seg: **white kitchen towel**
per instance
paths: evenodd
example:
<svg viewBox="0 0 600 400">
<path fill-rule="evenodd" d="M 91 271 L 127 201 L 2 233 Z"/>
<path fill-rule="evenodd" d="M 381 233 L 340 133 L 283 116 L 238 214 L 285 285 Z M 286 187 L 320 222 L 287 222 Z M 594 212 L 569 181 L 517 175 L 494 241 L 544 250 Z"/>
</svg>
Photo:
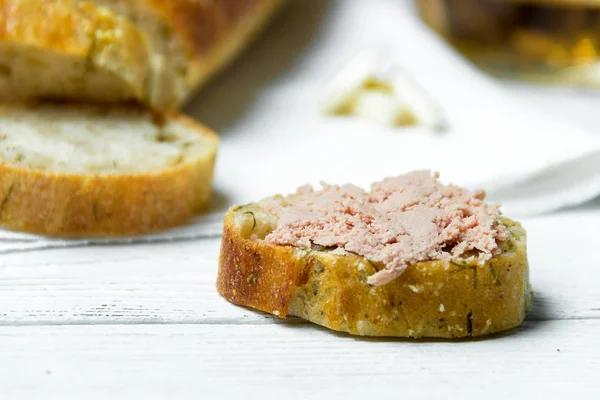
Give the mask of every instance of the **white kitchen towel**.
<svg viewBox="0 0 600 400">
<path fill-rule="evenodd" d="M 275 193 L 287 193 L 304 184 L 353 182 L 367 187 L 369 182 L 417 169 L 439 170 L 443 181 L 488 190 L 490 200 L 502 202 L 505 215 L 518 216 L 538 214 L 581 203 L 600 194 L 600 138 L 558 115 L 549 115 L 507 93 L 499 83 L 474 68 L 421 23 L 407 0 L 315 0 L 291 2 L 265 33 L 240 61 L 199 94 L 187 110 L 195 117 L 218 131 L 221 139 L 214 187 L 220 200 L 210 215 L 199 219 L 187 227 L 147 237 L 131 238 L 125 242 L 185 239 L 219 234 L 221 216 L 227 205 L 251 202 Z M 388 47 L 391 63 L 404 69 L 439 103 L 448 121 L 449 130 L 440 135 L 423 128 L 390 128 L 354 118 L 325 116 L 319 112 L 318 101 L 324 85 L 361 49 L 382 45 Z M 103 240 L 50 240 L 39 237 L 2 232 L 0 252 L 38 247 L 62 247 L 107 242 Z"/>
<path fill-rule="evenodd" d="M 189 225 L 172 229 L 161 233 L 134 237 L 118 238 L 76 238 L 72 239 L 54 238 L 13 232 L 5 230 L 0 230 L 0 254 L 8 254 L 12 253 L 44 249 L 55 249 L 88 246 L 93 245 L 149 243 L 172 241 L 200 239 L 211 239 L 220 237 L 222 230 L 222 215 L 216 213 L 198 217 L 192 221 Z"/>
<path fill-rule="evenodd" d="M 317 184 L 321 180 L 333 183 L 355 182 L 362 184 L 415 169 L 433 169 L 441 172 L 443 180 L 474 188 L 487 188 L 491 200 L 503 202 L 504 213 L 517 216 L 536 214 L 583 202 L 599 194 L 600 138 L 559 115 L 545 113 L 506 92 L 501 85 L 472 66 L 423 25 L 407 2 L 395 0 L 341 1 L 295 2 L 269 32 L 266 38 L 235 68 L 204 92 L 190 109 L 196 116 L 222 132 L 222 144 L 216 182 L 218 189 L 234 203 L 255 200 L 275 192 L 289 192 L 303 183 Z M 392 63 L 404 69 L 440 104 L 449 122 L 450 129 L 442 136 L 421 128 L 388 128 L 354 118 L 325 116 L 319 113 L 318 99 L 324 85 L 361 49 L 383 45 L 389 48 Z"/>
</svg>

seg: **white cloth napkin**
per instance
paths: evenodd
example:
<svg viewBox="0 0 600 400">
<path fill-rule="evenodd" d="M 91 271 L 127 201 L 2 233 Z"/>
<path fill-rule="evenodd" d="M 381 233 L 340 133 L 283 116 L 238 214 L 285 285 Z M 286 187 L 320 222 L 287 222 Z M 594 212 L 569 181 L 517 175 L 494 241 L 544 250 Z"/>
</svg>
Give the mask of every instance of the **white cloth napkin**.
<svg viewBox="0 0 600 400">
<path fill-rule="evenodd" d="M 214 187 L 220 200 L 210 214 L 184 228 L 147 237 L 129 239 L 125 242 L 182 239 L 218 234 L 220 218 L 228 205 L 249 203 L 275 193 L 288 193 L 305 184 L 353 182 L 366 187 L 371 182 L 417 169 L 440 170 L 443 181 L 488 190 L 490 201 L 500 201 L 506 215 L 518 216 L 542 213 L 581 203 L 600 194 L 600 138 L 557 115 L 550 115 L 511 96 L 495 81 L 475 69 L 423 25 L 408 2 L 399 0 L 292 1 L 263 36 L 236 65 L 199 94 L 187 110 L 195 117 L 218 131 L 221 139 Z M 318 99 L 324 84 L 361 49 L 382 45 L 389 47 L 392 63 L 404 69 L 440 104 L 451 128 L 442 135 L 419 128 L 390 128 L 354 118 L 325 116 L 319 112 Z M 55 247 L 108 242 L 104 240 L 64 241 L 2 232 L 0 252 L 32 246 Z"/>
</svg>

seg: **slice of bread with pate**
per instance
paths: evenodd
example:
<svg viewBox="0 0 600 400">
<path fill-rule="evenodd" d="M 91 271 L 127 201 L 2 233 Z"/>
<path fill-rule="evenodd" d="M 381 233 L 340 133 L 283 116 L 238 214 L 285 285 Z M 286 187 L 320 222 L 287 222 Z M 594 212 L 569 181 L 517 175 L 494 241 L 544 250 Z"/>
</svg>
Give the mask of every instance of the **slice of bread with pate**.
<svg viewBox="0 0 600 400">
<path fill-rule="evenodd" d="M 217 284 L 219 293 L 232 303 L 258 309 L 281 317 L 298 316 L 331 329 L 366 336 L 429 337 L 456 338 L 486 335 L 516 327 L 522 322 L 531 301 L 525 232 L 521 225 L 501 216 L 498 206 L 484 203 L 484 192 L 472 193 L 457 187 L 442 185 L 430 172 L 415 172 L 375 183 L 370 194 L 353 185 L 327 186 L 318 191 L 308 187 L 300 188 L 296 194 L 286 197 L 276 196 L 258 203 L 230 208 L 225 220 Z"/>
<path fill-rule="evenodd" d="M 0 227 L 39 234 L 66 236 L 118 236 L 144 234 L 183 224 L 195 214 L 208 206 L 218 139 L 210 130 L 187 118 L 177 114 L 155 114 L 145 108 L 124 105 L 111 107 L 81 104 L 38 103 L 25 105 L 5 105 L 0 107 Z"/>
</svg>

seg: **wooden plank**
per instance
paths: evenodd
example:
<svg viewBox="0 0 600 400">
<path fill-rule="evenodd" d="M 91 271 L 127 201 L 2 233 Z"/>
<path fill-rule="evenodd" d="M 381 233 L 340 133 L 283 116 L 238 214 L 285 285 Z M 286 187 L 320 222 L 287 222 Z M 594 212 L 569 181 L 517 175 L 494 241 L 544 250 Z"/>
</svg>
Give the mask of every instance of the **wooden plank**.
<svg viewBox="0 0 600 400">
<path fill-rule="evenodd" d="M 217 262 L 220 239 L 130 246 L 97 246 L 4 256 L 0 281 L 0 324 L 70 324 L 103 323 L 228 323 L 233 321 L 259 323 L 271 319 L 267 316 L 229 305 L 217 293 L 215 287 Z"/>
<path fill-rule="evenodd" d="M 579 210 L 572 210 L 522 221 L 528 232 L 528 250 L 532 284 L 536 298 L 536 309 L 530 317 L 543 320 L 550 319 L 600 318 L 600 271 L 597 267 L 597 251 L 600 247 L 600 237 L 597 233 L 600 222 L 600 201 L 596 201 Z"/>
<path fill-rule="evenodd" d="M 483 340 L 451 342 L 359 339 L 333 333 L 312 325 L 185 325 L 5 327 L 0 330 L 0 389 L 4 399 L 38 398 L 42 392 L 44 399 L 102 399 L 141 398 L 145 399 L 252 398 L 325 398 L 336 396 L 355 398 L 394 393 L 404 398 L 514 398 L 543 399 L 592 398 L 600 389 L 600 360 L 598 354 L 600 320 L 567 321 L 529 322 L 510 334 Z"/>
<path fill-rule="evenodd" d="M 161 323 L 270 323 L 273 319 L 262 314 L 230 305 L 216 293 L 215 286 L 220 239 L 121 246 L 94 246 L 70 249 L 30 252 L 0 256 L 0 325 L 18 324 Z M 584 318 L 600 318 L 600 269 L 595 267 L 596 249 L 600 247 L 600 237 L 595 233 L 600 225 L 600 209 L 593 208 L 530 219 L 523 222 L 529 233 L 529 256 L 531 267 L 531 278 L 536 294 L 536 306 L 530 318 L 538 320 Z"/>
</svg>

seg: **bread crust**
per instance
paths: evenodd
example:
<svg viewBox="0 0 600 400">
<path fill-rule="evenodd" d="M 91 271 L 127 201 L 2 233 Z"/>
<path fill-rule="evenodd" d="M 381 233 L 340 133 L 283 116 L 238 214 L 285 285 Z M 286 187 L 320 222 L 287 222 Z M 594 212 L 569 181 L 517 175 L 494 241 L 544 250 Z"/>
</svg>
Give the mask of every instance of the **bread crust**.
<svg viewBox="0 0 600 400">
<path fill-rule="evenodd" d="M 268 16 L 284 0 L 211 0 L 207 1 L 187 0 L 174 0 L 170 1 L 156 0 L 133 0 L 138 2 L 139 8 L 152 10 L 163 22 L 177 32 L 191 52 L 200 56 L 210 50 L 219 42 L 225 40 L 230 36 L 237 34 L 237 30 L 248 19 L 256 18 L 261 19 Z"/>
<path fill-rule="evenodd" d="M 190 53 L 192 62 L 189 73 L 189 84 L 193 87 L 198 86 L 220 67 L 234 57 L 255 35 L 269 18 L 282 4 L 284 0 L 214 0 L 208 1 L 186 0 L 174 0 L 170 1 L 156 0 L 137 0 L 143 7 L 153 10 L 165 24 L 177 33 Z"/>
<path fill-rule="evenodd" d="M 186 90 L 172 98 L 168 96 L 164 99 L 156 99 L 152 102 L 163 108 L 178 108 L 196 90 L 200 88 L 212 77 L 232 61 L 258 34 L 270 18 L 284 2 L 284 0 L 213 0 L 209 1 L 181 0 L 164 1 L 160 0 L 137 0 L 140 9 L 150 10 L 166 26 L 175 33 L 174 37 L 179 40 L 181 46 L 173 46 L 169 51 L 174 52 L 186 51 L 189 59 L 185 72 Z M 167 57 L 174 55 L 167 53 Z"/>
<path fill-rule="evenodd" d="M 182 123 L 211 140 L 214 146 L 201 157 L 157 172 L 133 174 L 95 174 L 51 173 L 0 163 L 0 226 L 9 229 L 55 236 L 123 236 L 145 234 L 180 225 L 188 221 L 194 214 L 207 208 L 209 202 L 218 140 L 217 136 L 207 128 L 181 115 L 171 114 L 165 117 Z"/>
<path fill-rule="evenodd" d="M 239 207 L 230 209 L 225 219 L 217 283 L 218 292 L 226 299 L 235 304 L 254 308 L 282 317 L 294 315 L 331 329 L 361 336 L 427 337 L 456 338 L 487 335 L 516 327 L 522 322 L 531 301 L 528 266 L 526 255 L 525 232 L 518 223 L 505 220 L 513 235 L 509 248 L 490 260 L 482 267 L 455 264 L 441 261 L 423 262 L 409 266 L 401 277 L 384 286 L 374 287 L 367 284 L 367 278 L 381 268 L 362 257 L 352 254 L 338 255 L 325 251 L 308 251 L 286 246 L 276 246 L 261 240 L 252 240 L 243 236 L 235 221 L 235 214 L 241 212 Z"/>
</svg>

